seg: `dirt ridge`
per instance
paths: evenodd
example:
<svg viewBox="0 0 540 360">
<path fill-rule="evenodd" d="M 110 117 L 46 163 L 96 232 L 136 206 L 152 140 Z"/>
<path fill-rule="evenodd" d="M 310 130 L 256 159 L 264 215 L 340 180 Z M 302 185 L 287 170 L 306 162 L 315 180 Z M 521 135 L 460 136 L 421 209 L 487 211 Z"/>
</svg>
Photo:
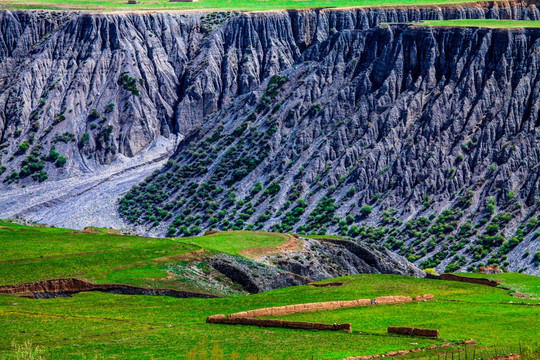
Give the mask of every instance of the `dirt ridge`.
<svg viewBox="0 0 540 360">
<path fill-rule="evenodd" d="M 76 293 L 94 291 L 128 295 L 138 295 L 167 296 L 181 298 L 216 298 L 214 295 L 169 289 L 163 289 L 140 287 L 122 284 L 96 284 L 84 279 L 71 278 L 65 279 L 57 279 L 11 285 L 6 285 L 0 286 L 0 294 L 24 294 L 31 293 L 33 298 L 39 299 L 59 297 L 68 297 Z"/>
</svg>

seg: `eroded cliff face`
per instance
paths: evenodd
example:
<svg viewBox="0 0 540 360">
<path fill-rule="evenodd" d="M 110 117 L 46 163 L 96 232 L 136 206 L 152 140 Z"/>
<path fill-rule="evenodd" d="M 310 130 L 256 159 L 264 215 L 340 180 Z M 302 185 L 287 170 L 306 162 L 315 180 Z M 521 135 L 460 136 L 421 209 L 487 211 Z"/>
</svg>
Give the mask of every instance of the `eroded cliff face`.
<svg viewBox="0 0 540 360">
<path fill-rule="evenodd" d="M 495 2 L 463 7 L 289 11 L 262 13 L 163 13 L 118 15 L 38 12 L 1 12 L 0 123 L 3 175 L 0 214 L 4 217 L 19 216 L 66 226 L 135 224 L 140 232 L 190 234 L 209 227 L 240 228 L 248 226 L 285 231 L 323 231 L 347 234 L 363 240 L 380 242 L 425 265 L 443 268 L 451 262 L 461 267 L 489 259 L 495 252 L 502 265 L 507 255 L 513 270 L 524 267 L 537 272 L 531 260 L 539 245 L 534 240 L 536 222 L 519 230 L 536 213 L 538 148 L 537 134 L 538 105 L 536 100 L 539 30 L 438 29 L 378 24 L 435 19 L 474 18 L 539 19 L 540 13 L 532 4 Z M 166 166 L 133 189 L 120 204 L 121 220 L 112 211 L 115 200 L 158 167 L 176 149 Z M 85 210 L 77 210 L 84 198 Z"/>
<path fill-rule="evenodd" d="M 209 118 L 186 138 L 163 171 L 132 190 L 122 202 L 120 209 L 127 219 L 165 233 L 185 235 L 211 227 L 239 229 L 248 226 L 279 231 L 332 232 L 381 243 L 427 266 L 457 269 L 488 261 L 536 271 L 531 259 L 538 246 L 535 238 L 538 186 L 536 166 L 539 162 L 537 124 L 538 119 L 537 82 L 540 31 L 532 30 L 455 29 L 390 26 L 365 30 L 341 30 L 307 48 L 291 66 Z"/>
</svg>

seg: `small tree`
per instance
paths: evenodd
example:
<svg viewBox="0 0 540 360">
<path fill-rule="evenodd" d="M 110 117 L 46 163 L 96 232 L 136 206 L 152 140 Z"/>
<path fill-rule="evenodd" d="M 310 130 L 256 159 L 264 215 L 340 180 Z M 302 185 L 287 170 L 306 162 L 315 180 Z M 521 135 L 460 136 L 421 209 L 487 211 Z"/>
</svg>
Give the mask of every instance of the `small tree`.
<svg viewBox="0 0 540 360">
<path fill-rule="evenodd" d="M 365 217 L 369 216 L 372 212 L 372 207 L 368 205 L 364 205 L 359 211 L 360 215 L 364 217 Z"/>
<path fill-rule="evenodd" d="M 61 156 L 57 159 L 55 166 L 56 164 L 56 167 L 62 167 L 66 164 L 67 160 L 65 157 Z"/>
</svg>

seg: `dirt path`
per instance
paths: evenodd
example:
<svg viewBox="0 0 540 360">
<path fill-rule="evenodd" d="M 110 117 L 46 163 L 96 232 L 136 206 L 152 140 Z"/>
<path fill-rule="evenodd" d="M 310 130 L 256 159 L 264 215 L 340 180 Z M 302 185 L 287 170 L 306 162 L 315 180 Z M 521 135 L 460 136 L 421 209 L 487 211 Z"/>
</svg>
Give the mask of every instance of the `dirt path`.
<svg viewBox="0 0 540 360">
<path fill-rule="evenodd" d="M 297 252 L 303 250 L 303 242 L 299 239 L 289 234 L 283 234 L 286 238 L 286 242 L 277 246 L 271 247 L 258 248 L 250 249 L 243 250 L 239 252 L 242 255 L 250 258 L 257 259 L 269 255 L 285 253 Z"/>
</svg>

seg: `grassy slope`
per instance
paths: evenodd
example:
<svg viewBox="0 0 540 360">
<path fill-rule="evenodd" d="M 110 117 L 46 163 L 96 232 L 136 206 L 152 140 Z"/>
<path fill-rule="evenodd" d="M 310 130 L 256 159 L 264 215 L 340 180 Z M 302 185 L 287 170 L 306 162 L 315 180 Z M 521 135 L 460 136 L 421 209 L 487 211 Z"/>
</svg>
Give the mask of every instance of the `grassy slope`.
<svg viewBox="0 0 540 360">
<path fill-rule="evenodd" d="M 288 240 L 284 234 L 263 232 L 245 231 L 235 231 L 233 232 L 224 232 L 206 236 L 185 239 L 183 238 L 177 239 L 180 241 L 184 241 L 205 248 L 217 251 L 228 253 L 235 255 L 241 255 L 240 250 L 271 247 L 278 246 Z"/>
<path fill-rule="evenodd" d="M 257 0 L 253 1 L 247 0 L 202 0 L 193 3 L 189 2 L 170 2 L 167 0 L 153 0 L 155 1 L 142 0 L 140 4 L 134 5 L 128 5 L 126 0 L 70 0 L 66 1 L 62 0 L 2 0 L 1 3 L 4 7 L 22 9 L 79 9 L 102 10 L 162 10 L 203 9 L 236 10 L 257 10 L 294 9 L 332 7 L 385 6 L 417 5 L 450 4 L 471 2 L 466 0 L 345 0 Z"/>
<path fill-rule="evenodd" d="M 414 25 L 427 26 L 459 27 L 476 27 L 495 28 L 499 29 L 522 28 L 528 27 L 529 28 L 536 28 L 540 27 L 540 21 L 536 20 L 527 21 L 511 20 L 504 20 L 482 19 L 477 19 L 473 20 L 443 20 L 425 21 Z"/>
<path fill-rule="evenodd" d="M 123 359 L 179 359 L 192 352 L 193 358 L 203 359 L 204 349 L 215 349 L 216 353 L 223 352 L 230 358 L 250 359 L 302 359 L 314 356 L 319 359 L 339 359 L 347 356 L 378 353 L 443 343 L 435 340 L 390 336 L 386 335 L 386 325 L 404 325 L 439 328 L 443 339 L 456 340 L 475 338 L 485 345 L 515 342 L 534 343 L 540 328 L 540 307 L 519 306 L 507 304 L 515 299 L 505 290 L 470 284 L 384 275 L 360 275 L 338 279 L 346 284 L 342 287 L 318 288 L 307 286 L 287 288 L 256 295 L 216 299 L 180 299 L 164 297 L 130 296 L 96 293 L 82 293 L 70 298 L 36 300 L 0 295 L 0 358 L 12 358 L 12 343 L 20 344 L 27 341 L 40 345 L 46 359 L 79 359 L 92 358 Z M 88 234 L 64 229 L 32 228 L 0 223 L 0 283 L 9 283 L 64 276 L 84 276 L 97 281 L 114 281 L 150 285 L 148 277 L 162 276 L 162 263 L 180 261 L 181 255 L 198 248 L 186 241 L 234 253 L 244 248 L 273 246 L 281 236 L 262 233 L 228 233 L 179 241 L 171 239 L 154 239 L 116 235 L 103 231 Z M 368 298 L 384 295 L 417 295 L 432 292 L 439 302 L 362 308 L 295 315 L 286 318 L 326 322 L 353 322 L 353 334 L 204 324 L 208 315 L 297 303 Z M 505 274 L 508 286 L 524 284 L 532 291 L 538 291 L 540 278 L 517 274 Z M 165 257 L 169 259 L 157 261 L 155 257 Z"/>
<path fill-rule="evenodd" d="M 9 355 L 12 340 L 18 343 L 29 340 L 45 349 L 45 357 L 57 359 L 68 353 L 70 359 L 102 357 L 109 359 L 121 358 L 140 359 L 144 358 L 177 359 L 199 347 L 210 349 L 217 348 L 229 355 L 236 353 L 243 359 L 259 354 L 259 359 L 307 359 L 313 355 L 318 359 L 339 359 L 346 356 L 379 353 L 400 349 L 439 344 L 444 341 L 386 335 L 386 325 L 396 325 L 440 328 L 442 339 L 455 340 L 475 338 L 483 345 L 518 343 L 532 344 L 538 341 L 536 335 L 540 330 L 540 308 L 506 304 L 513 299 L 505 290 L 469 284 L 410 278 L 388 275 L 360 275 L 339 279 L 345 282 L 344 287 L 318 288 L 306 286 L 288 288 L 250 296 L 216 299 L 179 299 L 163 297 L 128 296 L 94 293 L 78 294 L 72 298 L 44 300 L 16 299 L 16 306 L 12 297 L 0 296 L 0 317 L 3 321 L 3 330 L 0 334 L 0 357 Z M 210 314 L 227 313 L 263 307 L 308 302 L 369 298 L 382 295 L 415 294 L 433 293 L 439 301 L 435 302 L 360 308 L 293 315 L 283 318 L 330 322 L 353 322 L 352 334 L 205 324 L 204 319 Z"/>
<path fill-rule="evenodd" d="M 534 298 L 540 298 L 540 284 L 539 277 L 535 276 L 522 274 L 512 273 L 493 274 L 467 273 L 460 273 L 456 275 L 482 278 L 486 278 L 495 280 L 499 282 L 503 286 L 509 287 L 513 290 L 526 294 Z"/>
<path fill-rule="evenodd" d="M 167 264 L 176 263 L 181 259 L 182 255 L 200 249 L 200 246 L 207 246 L 211 249 L 235 254 L 242 249 L 258 248 L 279 245 L 285 241 L 284 235 L 252 232 L 232 232 L 216 234 L 211 236 L 181 239 L 148 238 L 133 236 L 122 236 L 106 230 L 97 230 L 93 233 L 86 233 L 65 229 L 20 226 L 5 222 L 0 222 L 0 285 L 59 278 L 80 277 L 101 283 L 116 282 L 135 285 L 157 287 L 170 287 L 176 285 L 159 279 L 169 276 L 165 269 Z"/>
</svg>

